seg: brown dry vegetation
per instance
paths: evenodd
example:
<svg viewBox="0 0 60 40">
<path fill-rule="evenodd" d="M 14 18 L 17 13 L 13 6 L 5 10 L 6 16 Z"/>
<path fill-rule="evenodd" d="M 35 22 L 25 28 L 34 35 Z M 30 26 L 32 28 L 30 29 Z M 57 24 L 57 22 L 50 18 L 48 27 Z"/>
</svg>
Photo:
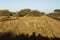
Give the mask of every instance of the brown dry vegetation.
<svg viewBox="0 0 60 40">
<path fill-rule="evenodd" d="M 16 19 L 14 20 L 4 21 L 0 22 L 0 32 L 2 33 L 7 32 L 11 32 L 18 35 L 22 33 L 32 35 L 33 32 L 36 32 L 36 35 L 41 34 L 42 36 L 55 37 L 53 36 L 60 37 L 60 22 L 49 17 L 45 16 L 40 16 L 42 17 L 17 17 L 19 18 L 15 17 L 11 17 L 11 19 Z"/>
</svg>

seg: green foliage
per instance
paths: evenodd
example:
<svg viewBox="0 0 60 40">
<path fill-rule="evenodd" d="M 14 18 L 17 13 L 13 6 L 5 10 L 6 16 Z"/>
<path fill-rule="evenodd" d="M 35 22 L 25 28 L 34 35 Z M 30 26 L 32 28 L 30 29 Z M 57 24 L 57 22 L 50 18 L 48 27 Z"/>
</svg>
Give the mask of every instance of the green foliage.
<svg viewBox="0 0 60 40">
<path fill-rule="evenodd" d="M 27 16 L 41 16 L 45 14 L 44 12 L 41 12 L 37 10 L 26 9 L 22 9 L 22 10 L 18 12 L 18 14 L 20 17 Z"/>
<path fill-rule="evenodd" d="M 18 14 L 20 16 L 24 16 L 30 13 L 31 9 L 23 9 L 19 11 Z"/>
<path fill-rule="evenodd" d="M 25 9 L 23 9 L 17 12 L 11 12 L 8 10 L 0 10 L 0 16 L 10 16 L 19 17 L 17 16 L 21 17 L 28 16 L 29 17 L 30 16 L 35 17 L 39 17 L 45 15 L 45 13 L 43 12 L 41 12 L 37 10 Z M 52 13 L 46 14 L 48 16 L 55 19 L 60 19 L 60 9 L 55 9 Z"/>
<path fill-rule="evenodd" d="M 32 16 L 41 16 L 45 14 L 46 13 L 41 12 L 37 10 L 32 10 L 31 13 Z"/>
<path fill-rule="evenodd" d="M 55 19 L 60 20 L 60 10 L 59 9 L 55 9 L 53 13 L 50 13 L 46 15 L 48 16 Z"/>
<path fill-rule="evenodd" d="M 59 12 L 60 14 L 60 9 L 55 9 L 54 12 Z"/>
<path fill-rule="evenodd" d="M 0 10 L 0 16 L 12 16 L 12 14 L 8 11 L 10 10 Z"/>
<path fill-rule="evenodd" d="M 19 14 L 15 12 L 11 12 L 12 16 L 17 17 L 18 15 Z"/>
</svg>

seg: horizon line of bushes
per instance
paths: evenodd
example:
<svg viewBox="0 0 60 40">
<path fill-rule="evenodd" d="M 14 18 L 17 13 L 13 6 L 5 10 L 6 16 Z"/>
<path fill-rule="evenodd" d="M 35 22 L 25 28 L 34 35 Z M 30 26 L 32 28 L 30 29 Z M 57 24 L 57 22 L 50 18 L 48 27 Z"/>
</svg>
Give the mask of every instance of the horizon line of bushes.
<svg viewBox="0 0 60 40">
<path fill-rule="evenodd" d="M 11 16 L 18 17 L 22 17 L 26 16 L 29 17 L 30 16 L 35 17 L 39 17 L 45 15 L 55 19 L 60 20 L 60 9 L 56 9 L 52 12 L 47 14 L 45 12 L 41 12 L 38 10 L 25 9 L 23 9 L 21 10 L 16 12 L 12 12 L 8 10 L 0 10 L 0 16 Z"/>
</svg>

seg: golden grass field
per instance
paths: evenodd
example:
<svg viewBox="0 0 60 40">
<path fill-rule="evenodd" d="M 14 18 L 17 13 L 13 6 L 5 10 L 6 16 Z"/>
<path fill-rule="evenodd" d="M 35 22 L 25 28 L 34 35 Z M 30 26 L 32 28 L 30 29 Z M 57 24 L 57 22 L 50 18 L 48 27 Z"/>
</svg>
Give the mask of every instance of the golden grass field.
<svg viewBox="0 0 60 40">
<path fill-rule="evenodd" d="M 44 15 L 45 16 L 37 17 L 12 17 L 9 19 L 15 19 L 13 20 L 9 20 L 0 22 L 0 31 L 1 33 L 8 32 L 12 32 L 14 34 L 18 35 L 22 33 L 32 35 L 33 31 L 34 33 L 35 31 L 36 35 L 41 34 L 43 36 L 54 37 L 53 35 L 57 36 L 56 37 L 60 37 L 60 22 L 51 18 Z M 0 17 L 0 20 L 3 18 L 5 17 Z"/>
</svg>

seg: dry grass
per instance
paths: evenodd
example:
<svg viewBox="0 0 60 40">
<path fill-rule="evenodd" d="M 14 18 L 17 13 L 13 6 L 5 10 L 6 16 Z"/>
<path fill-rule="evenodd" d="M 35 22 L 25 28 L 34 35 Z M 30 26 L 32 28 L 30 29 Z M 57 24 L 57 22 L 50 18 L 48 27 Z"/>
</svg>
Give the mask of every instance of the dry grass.
<svg viewBox="0 0 60 40">
<path fill-rule="evenodd" d="M 0 32 L 3 32 L 1 33 L 5 32 L 9 32 L 9 31 L 14 33 L 15 34 L 19 35 L 20 34 L 22 33 L 32 35 L 33 32 L 36 32 L 36 35 L 41 34 L 43 36 L 54 37 L 53 35 L 57 36 L 56 37 L 60 37 L 60 22 L 49 17 L 45 16 L 40 16 L 42 17 L 18 17 L 18 19 L 14 20 L 7 21 L 3 22 L 0 22 Z M 13 16 L 12 19 L 14 18 Z"/>
</svg>

